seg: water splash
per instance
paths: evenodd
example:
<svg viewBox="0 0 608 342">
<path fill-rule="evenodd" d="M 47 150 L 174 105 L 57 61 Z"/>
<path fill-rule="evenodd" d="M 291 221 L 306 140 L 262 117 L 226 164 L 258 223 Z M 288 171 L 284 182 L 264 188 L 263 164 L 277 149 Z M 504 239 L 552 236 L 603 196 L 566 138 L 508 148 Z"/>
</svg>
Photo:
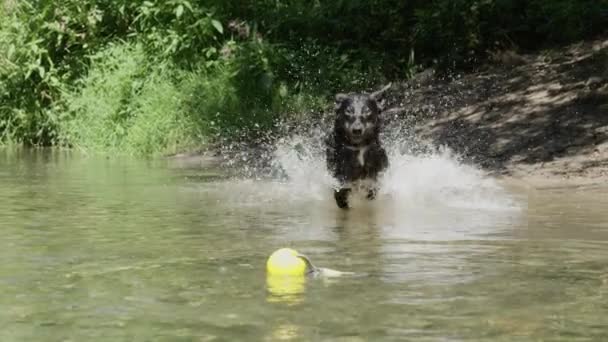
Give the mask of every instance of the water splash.
<svg viewBox="0 0 608 342">
<path fill-rule="evenodd" d="M 426 211 L 428 215 L 447 210 L 482 210 L 489 211 L 518 209 L 520 205 L 513 195 L 501 186 L 499 182 L 478 167 L 465 163 L 455 154 L 446 148 L 438 148 L 430 144 L 419 142 L 408 124 L 395 125 L 384 131 L 382 140 L 389 156 L 390 166 L 379 180 L 380 187 L 378 199 L 372 202 L 365 200 L 365 193 L 353 194 L 350 203 L 353 208 L 374 207 L 387 216 L 393 216 L 407 211 L 409 215 L 419 216 Z M 233 177 L 217 186 L 214 192 L 220 193 L 230 201 L 240 206 L 255 207 L 271 205 L 282 210 L 304 206 L 337 210 L 333 197 L 333 189 L 338 187 L 337 181 L 327 172 L 325 157 L 325 139 L 329 122 L 304 126 L 280 125 L 288 134 L 280 134 L 284 138 L 270 139 L 255 147 L 245 144 L 230 145 L 232 153 L 227 154 L 225 165 L 230 168 Z"/>
<path fill-rule="evenodd" d="M 429 146 L 413 142 L 401 135 L 402 138 L 388 138 L 385 144 L 389 155 L 390 165 L 388 169 L 380 178 L 380 197 L 396 202 L 398 206 L 441 206 L 466 209 L 513 209 L 516 205 L 514 200 L 498 182 L 480 169 L 462 162 L 459 157 L 446 148 L 435 149 Z M 291 190 L 301 200 L 321 200 L 331 196 L 331 189 L 339 186 L 326 169 L 324 147 L 318 131 L 309 136 L 296 135 L 278 142 L 272 156 L 271 169 L 275 170 L 275 175 L 282 175 L 275 179 Z M 362 205 L 365 201 L 356 195 L 352 205 Z"/>
<path fill-rule="evenodd" d="M 498 209 L 513 208 L 514 202 L 510 195 L 500 186 L 496 180 L 486 175 L 484 171 L 473 166 L 462 163 L 458 157 L 446 148 L 440 148 L 433 152 L 416 155 L 399 153 L 393 149 L 389 154 L 391 165 L 380 180 L 381 186 L 381 194 L 389 195 L 396 201 L 408 206 L 443 206 L 466 209 Z"/>
<path fill-rule="evenodd" d="M 293 137 L 279 141 L 273 154 L 272 163 L 272 168 L 279 171 L 282 180 L 295 192 L 306 197 L 313 199 L 320 199 L 327 196 L 330 190 L 338 186 L 337 182 L 333 178 L 327 171 L 326 164 L 324 157 L 322 143 L 317 140 L 300 136 L 293 136 Z"/>
</svg>

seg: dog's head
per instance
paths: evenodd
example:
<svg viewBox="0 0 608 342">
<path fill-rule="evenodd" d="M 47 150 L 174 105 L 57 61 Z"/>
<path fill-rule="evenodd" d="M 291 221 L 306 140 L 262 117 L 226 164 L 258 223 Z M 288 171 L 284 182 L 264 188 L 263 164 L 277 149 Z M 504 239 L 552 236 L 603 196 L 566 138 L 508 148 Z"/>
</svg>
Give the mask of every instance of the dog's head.
<svg viewBox="0 0 608 342">
<path fill-rule="evenodd" d="M 337 94 L 335 98 L 336 102 L 336 128 L 344 132 L 347 138 L 352 144 L 357 145 L 373 140 L 378 135 L 379 127 L 380 115 L 383 109 L 383 96 L 385 91 L 391 87 L 390 83 L 379 91 L 369 94 Z"/>
</svg>

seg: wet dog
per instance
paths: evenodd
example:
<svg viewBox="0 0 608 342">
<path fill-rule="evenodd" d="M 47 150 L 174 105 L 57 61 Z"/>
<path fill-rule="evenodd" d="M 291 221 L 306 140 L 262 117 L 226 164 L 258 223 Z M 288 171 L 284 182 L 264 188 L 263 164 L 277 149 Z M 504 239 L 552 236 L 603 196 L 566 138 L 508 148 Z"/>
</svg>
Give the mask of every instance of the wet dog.
<svg viewBox="0 0 608 342">
<path fill-rule="evenodd" d="M 333 130 L 326 142 L 327 146 L 326 157 L 328 169 L 341 185 L 334 193 L 335 200 L 338 207 L 344 209 L 349 207 L 348 197 L 354 188 L 361 187 L 367 192 L 367 197 L 370 201 L 375 198 L 377 191 L 377 176 L 389 166 L 388 157 L 380 142 L 381 116 L 383 109 L 383 93 L 390 88 L 390 83 L 379 91 L 369 94 L 364 93 L 342 94 L 336 94 L 335 119 Z"/>
</svg>

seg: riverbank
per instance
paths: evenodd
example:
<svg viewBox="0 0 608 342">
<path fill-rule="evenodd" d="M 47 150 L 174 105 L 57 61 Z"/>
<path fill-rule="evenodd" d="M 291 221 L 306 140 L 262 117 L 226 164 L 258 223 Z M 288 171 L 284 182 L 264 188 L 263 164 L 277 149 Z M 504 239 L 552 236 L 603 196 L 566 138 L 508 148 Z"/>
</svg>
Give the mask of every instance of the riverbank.
<svg viewBox="0 0 608 342">
<path fill-rule="evenodd" d="M 608 179 L 608 38 L 572 45 L 559 50 L 547 51 L 532 55 L 521 55 L 511 52 L 495 55 L 494 61 L 475 72 L 461 75 L 449 80 L 436 77 L 429 71 L 420 74 L 412 81 L 400 84 L 393 90 L 391 101 L 399 105 L 391 110 L 398 114 L 390 120 L 406 120 L 412 123 L 416 138 L 437 145 L 445 145 L 464 157 L 466 161 L 476 164 L 499 177 L 517 179 L 536 186 L 584 185 L 605 183 Z"/>
<path fill-rule="evenodd" d="M 495 55 L 493 61 L 475 71 L 450 78 L 439 77 L 429 70 L 420 73 L 410 81 L 394 84 L 388 95 L 389 108 L 386 114 L 386 126 L 396 125 L 409 127 L 417 142 L 439 146 L 446 146 L 462 157 L 464 162 L 477 165 L 491 174 L 510 183 L 533 188 L 600 185 L 608 180 L 608 38 L 571 45 L 562 49 L 527 55 L 510 52 Z M 182 155 L 171 157 L 175 164 L 182 167 L 210 165 L 233 159 L 232 151 L 217 148 L 198 154 Z M 248 149 L 246 155 L 258 154 Z"/>
</svg>

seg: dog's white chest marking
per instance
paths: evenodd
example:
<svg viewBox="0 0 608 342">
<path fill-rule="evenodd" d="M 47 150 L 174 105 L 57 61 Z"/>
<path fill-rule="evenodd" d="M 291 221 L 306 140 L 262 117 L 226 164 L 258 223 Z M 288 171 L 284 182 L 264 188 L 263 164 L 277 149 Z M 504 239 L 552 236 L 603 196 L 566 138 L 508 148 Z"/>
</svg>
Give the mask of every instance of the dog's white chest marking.
<svg viewBox="0 0 608 342">
<path fill-rule="evenodd" d="M 360 149 L 359 148 L 357 159 L 360 165 L 363 166 L 365 165 L 365 154 L 368 148 L 369 147 L 364 147 Z"/>
</svg>

